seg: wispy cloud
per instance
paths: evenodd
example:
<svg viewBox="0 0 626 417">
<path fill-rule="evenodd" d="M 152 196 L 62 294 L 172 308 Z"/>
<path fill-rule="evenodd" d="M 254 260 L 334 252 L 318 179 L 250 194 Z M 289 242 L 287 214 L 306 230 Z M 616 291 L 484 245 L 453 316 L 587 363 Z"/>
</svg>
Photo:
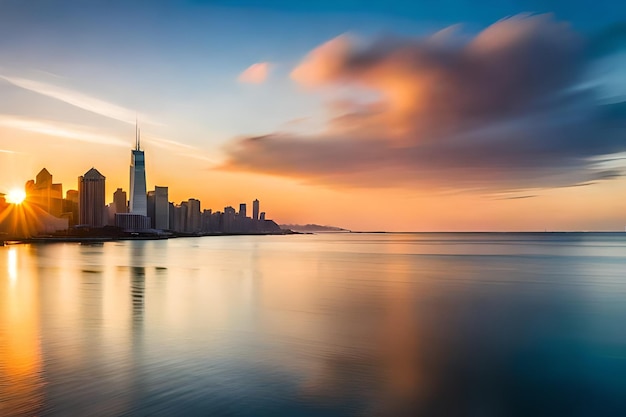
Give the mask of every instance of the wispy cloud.
<svg viewBox="0 0 626 417">
<path fill-rule="evenodd" d="M 514 196 L 506 197 L 496 198 L 496 200 L 516 200 L 532 198 L 537 197 L 537 195 L 522 195 L 520 196 Z"/>
<path fill-rule="evenodd" d="M 158 137 L 147 133 L 145 141 L 141 142 L 150 146 L 155 146 L 159 148 L 164 149 L 178 156 L 215 163 L 215 160 L 206 156 L 202 150 L 194 146 L 183 143 L 174 140 Z"/>
<path fill-rule="evenodd" d="M 197 148 L 193 146 L 176 141 L 148 135 L 147 139 L 149 143 L 153 144 L 158 147 L 171 150 L 183 150 L 190 151 L 197 150 Z"/>
<path fill-rule="evenodd" d="M 134 111 L 110 102 L 105 101 L 73 90 L 51 84 L 29 79 L 7 76 L 0 73 L 0 78 L 16 86 L 69 104 L 90 112 L 123 122 L 130 124 L 135 124 L 137 113 Z M 144 115 L 140 115 L 142 123 L 157 124 Z"/>
<path fill-rule="evenodd" d="M 45 120 L 41 120 L 9 116 L 0 116 L 0 126 L 12 128 L 30 132 L 85 142 L 116 146 L 128 147 L 128 141 L 112 136 L 94 132 L 81 126 Z"/>
<path fill-rule="evenodd" d="M 260 84 L 266 81 L 269 74 L 270 68 L 271 66 L 269 62 L 262 62 L 253 64 L 249 67 L 239 75 L 238 80 L 243 83 L 256 84 Z"/>
</svg>

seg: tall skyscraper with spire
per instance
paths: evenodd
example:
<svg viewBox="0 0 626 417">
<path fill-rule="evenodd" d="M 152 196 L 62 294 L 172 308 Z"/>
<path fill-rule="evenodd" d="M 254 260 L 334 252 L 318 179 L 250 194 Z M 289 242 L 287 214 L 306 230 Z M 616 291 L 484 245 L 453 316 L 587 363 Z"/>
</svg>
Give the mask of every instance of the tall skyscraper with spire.
<svg viewBox="0 0 626 417">
<path fill-rule="evenodd" d="M 144 152 L 140 148 L 140 131 L 136 123 L 136 143 L 135 148 L 131 152 L 130 179 L 130 190 L 129 213 L 134 214 L 138 214 L 143 216 L 147 216 L 147 193 L 145 169 L 145 159 Z"/>
</svg>

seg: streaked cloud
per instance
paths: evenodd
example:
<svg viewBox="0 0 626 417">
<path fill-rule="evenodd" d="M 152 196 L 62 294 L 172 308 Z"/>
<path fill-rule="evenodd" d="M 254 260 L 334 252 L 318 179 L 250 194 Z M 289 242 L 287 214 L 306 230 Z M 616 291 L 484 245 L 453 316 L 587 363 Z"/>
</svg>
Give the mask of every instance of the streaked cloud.
<svg viewBox="0 0 626 417">
<path fill-rule="evenodd" d="M 84 127 L 55 121 L 40 120 L 27 118 L 8 116 L 0 116 L 0 126 L 17 129 L 25 131 L 77 141 L 107 145 L 129 147 L 128 141 L 116 137 L 95 132 Z"/>
<path fill-rule="evenodd" d="M 159 137 L 148 135 L 145 143 L 164 149 L 183 157 L 200 160 L 208 162 L 215 163 L 215 160 L 205 155 L 204 151 L 196 147 L 176 141 Z"/>
<path fill-rule="evenodd" d="M 147 139 L 146 139 L 149 143 L 161 148 L 172 150 L 198 151 L 199 150 L 195 147 L 184 143 L 155 136 L 151 135 L 148 135 Z"/>
<path fill-rule="evenodd" d="M 269 75 L 271 64 L 267 62 L 254 63 L 239 75 L 238 80 L 239 82 L 251 84 L 259 84 L 264 83 L 267 79 Z"/>
<path fill-rule="evenodd" d="M 551 15 L 521 15 L 499 21 L 477 34 L 467 35 L 456 27 L 422 38 L 385 36 L 366 44 L 346 35 L 333 39 L 310 52 L 291 74 L 295 82 L 314 88 L 327 88 L 349 92 L 341 104 L 330 109 L 333 113 L 324 133 L 306 135 L 274 133 L 235 141 L 227 147 L 228 159 L 222 169 L 251 171 L 298 178 L 305 182 L 365 187 L 433 187 L 482 190 L 489 189 L 522 189 L 563 186 L 619 176 L 624 166 L 607 176 L 597 163 L 599 157 L 626 150 L 626 103 L 601 104 L 592 88 L 582 88 L 592 57 L 584 38 L 565 23 L 556 21 Z"/>
<path fill-rule="evenodd" d="M 16 77 L 8 76 L 0 74 L 0 78 L 16 86 L 45 96 L 53 98 L 90 112 L 116 120 L 130 124 L 135 124 L 137 116 L 137 112 L 107 101 L 102 100 L 76 91 L 55 85 L 34 80 Z M 144 115 L 140 115 L 140 119 L 142 123 L 157 124 L 148 117 Z"/>
<path fill-rule="evenodd" d="M 522 195 L 518 196 L 511 196 L 496 198 L 496 200 L 517 200 L 533 198 L 537 197 L 537 195 Z"/>
</svg>

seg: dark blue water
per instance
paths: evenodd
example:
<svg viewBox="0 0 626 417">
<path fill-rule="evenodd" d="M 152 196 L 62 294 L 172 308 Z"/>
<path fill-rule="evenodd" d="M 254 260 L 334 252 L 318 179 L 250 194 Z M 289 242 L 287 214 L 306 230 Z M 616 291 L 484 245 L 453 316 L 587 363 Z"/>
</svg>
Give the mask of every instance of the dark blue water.
<svg viewBox="0 0 626 417">
<path fill-rule="evenodd" d="M 93 246 L 74 244 L 0 246 L 0 416 L 183 416 L 626 416 L 626 234 L 543 234 L 337 234 L 280 236 L 216 237 L 108 243 Z"/>
</svg>

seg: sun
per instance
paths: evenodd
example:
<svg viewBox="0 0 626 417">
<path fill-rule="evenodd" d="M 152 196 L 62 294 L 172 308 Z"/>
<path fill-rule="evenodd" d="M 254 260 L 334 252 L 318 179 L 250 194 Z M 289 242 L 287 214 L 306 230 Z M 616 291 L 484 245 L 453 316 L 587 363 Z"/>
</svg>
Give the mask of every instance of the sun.
<svg viewBox="0 0 626 417">
<path fill-rule="evenodd" d="M 14 189 L 10 191 L 9 192 L 5 197 L 7 202 L 13 204 L 21 204 L 24 200 L 26 198 L 26 194 L 24 190 L 16 189 Z"/>
</svg>

